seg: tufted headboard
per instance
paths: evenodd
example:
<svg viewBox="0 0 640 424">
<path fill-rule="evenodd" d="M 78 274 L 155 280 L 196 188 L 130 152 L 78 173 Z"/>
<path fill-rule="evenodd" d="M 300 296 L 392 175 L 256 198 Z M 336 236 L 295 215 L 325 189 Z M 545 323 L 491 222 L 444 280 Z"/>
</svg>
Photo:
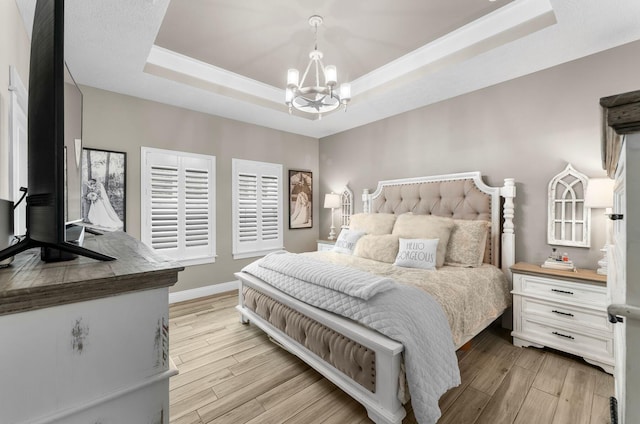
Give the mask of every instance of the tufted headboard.
<svg viewBox="0 0 640 424">
<path fill-rule="evenodd" d="M 363 193 L 364 213 L 387 213 L 400 214 L 408 212 L 419 214 L 427 214 L 469 220 L 485 220 L 491 222 L 491 236 L 488 241 L 485 258 L 485 262 L 501 267 L 501 234 L 503 230 L 513 238 L 513 201 L 515 190 L 513 179 L 505 179 L 505 187 L 491 187 L 483 183 L 480 172 L 463 173 L 381 181 L 373 194 Z M 514 260 L 513 247 L 509 245 L 507 254 L 510 258 L 502 260 L 502 267 L 513 265 Z M 505 197 L 505 212 L 501 214 L 501 195 Z"/>
</svg>

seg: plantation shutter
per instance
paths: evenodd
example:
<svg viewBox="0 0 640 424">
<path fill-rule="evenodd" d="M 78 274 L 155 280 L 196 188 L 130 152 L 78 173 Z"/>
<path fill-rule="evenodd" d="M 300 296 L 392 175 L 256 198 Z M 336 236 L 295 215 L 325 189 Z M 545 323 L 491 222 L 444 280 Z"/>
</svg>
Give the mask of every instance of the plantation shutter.
<svg viewBox="0 0 640 424">
<path fill-rule="evenodd" d="M 233 183 L 232 209 L 233 221 L 233 255 L 235 259 L 245 258 L 265 255 L 270 252 L 283 249 L 283 213 L 282 204 L 283 200 L 282 191 L 282 165 L 270 163 L 233 159 L 232 163 Z"/>
<path fill-rule="evenodd" d="M 185 265 L 215 262 L 215 157 L 211 156 L 165 150 L 146 148 L 142 147 L 141 204 L 141 240 L 160 253 L 179 261 Z"/>
<path fill-rule="evenodd" d="M 258 239 L 258 183 L 257 176 L 241 172 L 238 176 L 238 229 L 238 241 L 242 243 L 256 242 Z"/>
<path fill-rule="evenodd" d="M 178 159 L 174 157 L 162 164 L 159 159 L 158 163 L 150 165 L 150 202 L 151 206 L 150 215 L 150 246 L 157 250 L 174 249 L 178 249 L 179 202 L 178 183 L 179 185 L 179 170 L 176 163 Z"/>
</svg>

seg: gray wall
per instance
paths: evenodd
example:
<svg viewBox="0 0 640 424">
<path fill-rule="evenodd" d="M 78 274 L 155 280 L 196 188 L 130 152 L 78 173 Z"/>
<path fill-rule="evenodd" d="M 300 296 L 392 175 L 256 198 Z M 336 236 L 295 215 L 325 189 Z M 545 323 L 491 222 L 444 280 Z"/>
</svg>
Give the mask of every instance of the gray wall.
<svg viewBox="0 0 640 424">
<path fill-rule="evenodd" d="M 9 151 L 9 127 L 8 120 L 9 114 L 10 94 L 8 90 L 9 82 L 9 66 L 15 66 L 26 88 L 28 86 L 30 42 L 16 4 L 14 0 L 1 0 L 0 5 L 0 198 L 9 199 L 9 166 L 10 162 Z"/>
<path fill-rule="evenodd" d="M 472 93 L 402 114 L 320 140 L 320 194 L 339 190 L 348 182 L 356 195 L 356 211 L 362 211 L 361 193 L 363 188 L 375 189 L 378 180 L 479 170 L 490 185 L 501 185 L 504 178 L 513 177 L 517 182 L 516 213 L 516 257 L 518 261 L 542 262 L 551 251 L 546 242 L 547 183 L 570 162 L 578 170 L 590 177 L 604 177 L 600 156 L 600 118 L 599 99 L 605 96 L 639 89 L 640 41 Z M 605 239 L 603 211 L 596 210 L 593 216 L 592 248 L 559 248 L 569 253 L 579 267 L 595 268 Z M 331 215 L 327 212 L 321 215 L 320 235 L 327 235 Z"/>
<path fill-rule="evenodd" d="M 83 140 L 84 147 L 127 152 L 126 219 L 127 233 L 140 238 L 140 146 L 216 155 L 216 193 L 217 257 L 215 264 L 191 266 L 179 274 L 179 281 L 171 291 L 185 290 L 235 280 L 233 274 L 252 260 L 236 260 L 232 259 L 231 204 L 231 159 L 235 158 L 277 163 L 283 164 L 285 188 L 288 183 L 288 169 L 310 170 L 314 177 L 314 194 L 318 192 L 318 140 L 213 116 L 89 87 L 82 87 L 84 97 Z M 313 216 L 315 221 L 313 228 L 290 230 L 286 220 L 284 235 L 285 247 L 292 252 L 315 250 L 318 233 L 318 200 L 314 204 Z M 288 215 L 289 209 L 285 198 L 284 211 Z"/>
</svg>

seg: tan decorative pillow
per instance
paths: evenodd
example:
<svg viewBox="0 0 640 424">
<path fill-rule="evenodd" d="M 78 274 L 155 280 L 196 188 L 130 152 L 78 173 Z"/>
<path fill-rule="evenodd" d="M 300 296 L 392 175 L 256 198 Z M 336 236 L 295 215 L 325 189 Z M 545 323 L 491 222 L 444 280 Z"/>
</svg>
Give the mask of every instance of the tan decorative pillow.
<svg viewBox="0 0 640 424">
<path fill-rule="evenodd" d="M 449 239 L 445 260 L 446 265 L 466 267 L 478 267 L 482 265 L 485 254 L 486 244 L 490 226 L 489 221 L 477 220 L 456 220 Z"/>
<path fill-rule="evenodd" d="M 391 233 L 402 238 L 439 239 L 437 250 L 436 266 L 439 267 L 443 266 L 448 243 L 451 231 L 454 225 L 454 220 L 450 218 L 442 217 L 431 215 L 419 215 L 411 213 L 406 213 L 398 216 Z"/>
<path fill-rule="evenodd" d="M 386 234 L 384 235 L 366 235 L 360 238 L 357 243 L 353 254 L 360 257 L 388 263 L 393 263 L 396 259 L 398 253 L 399 243 L 399 237 L 391 234 Z"/>
<path fill-rule="evenodd" d="M 379 235 L 386 234 L 391 234 L 397 215 L 385 213 L 377 213 L 371 214 L 359 213 L 351 216 L 349 226 L 350 229 L 364 232 L 367 234 Z"/>
</svg>

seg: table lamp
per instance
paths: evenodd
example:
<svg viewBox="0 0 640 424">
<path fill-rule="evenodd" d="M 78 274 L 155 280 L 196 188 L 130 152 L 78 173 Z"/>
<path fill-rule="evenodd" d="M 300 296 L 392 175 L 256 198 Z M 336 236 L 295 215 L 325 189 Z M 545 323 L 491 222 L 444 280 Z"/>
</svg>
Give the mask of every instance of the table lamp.
<svg viewBox="0 0 640 424">
<path fill-rule="evenodd" d="M 328 240 L 335 240 L 336 236 L 334 222 L 334 210 L 341 207 L 341 199 L 339 194 L 334 193 L 325 194 L 324 204 L 324 208 L 331 208 L 331 225 Z"/>
<path fill-rule="evenodd" d="M 613 188 L 614 180 L 607 178 L 593 178 L 588 180 L 585 196 L 585 207 L 592 209 L 605 209 L 605 215 L 609 216 L 612 212 L 613 200 Z M 607 275 L 608 262 L 607 255 L 608 247 L 611 243 L 611 231 L 610 220 L 606 219 L 606 245 L 599 251 L 603 252 L 603 258 L 598 261 L 599 267 L 596 272 L 602 275 Z"/>
</svg>

